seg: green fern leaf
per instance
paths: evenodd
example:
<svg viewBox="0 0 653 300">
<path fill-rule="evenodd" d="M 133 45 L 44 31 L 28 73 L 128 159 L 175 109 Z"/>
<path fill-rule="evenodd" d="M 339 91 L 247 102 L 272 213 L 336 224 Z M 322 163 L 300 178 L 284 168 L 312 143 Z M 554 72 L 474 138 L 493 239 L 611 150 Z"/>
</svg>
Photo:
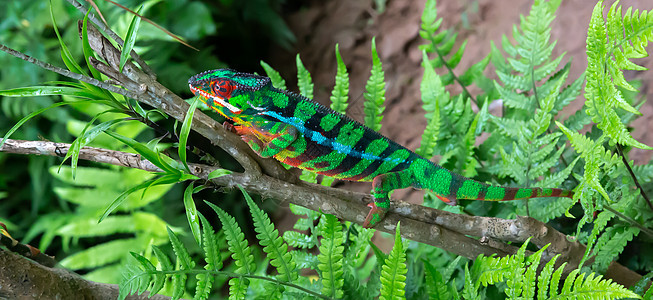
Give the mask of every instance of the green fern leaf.
<svg viewBox="0 0 653 300">
<path fill-rule="evenodd" d="M 343 61 L 339 51 L 339 46 L 340 45 L 336 44 L 335 49 L 336 58 L 337 62 L 337 71 L 335 79 L 335 85 L 333 89 L 332 94 L 330 98 L 331 102 L 330 106 L 333 110 L 342 114 L 345 114 L 348 106 L 349 80 L 349 76 L 347 72 L 347 68 Z"/>
<path fill-rule="evenodd" d="M 366 259 L 371 249 L 369 242 L 374 234 L 375 230 L 371 229 L 365 229 L 358 225 L 350 224 L 348 232 L 357 232 L 357 235 L 348 234 L 349 237 L 347 243 L 348 244 L 347 251 L 345 251 L 345 260 L 343 265 L 348 266 L 359 268 L 365 263 L 370 261 Z"/>
<path fill-rule="evenodd" d="M 627 243 L 630 241 L 639 233 L 640 229 L 636 227 L 624 227 L 620 226 L 618 227 L 611 227 L 603 233 L 603 235 L 598 240 L 595 248 L 599 250 L 595 258 L 595 262 L 593 265 L 593 270 L 600 272 L 605 272 L 609 266 L 624 249 Z"/>
<path fill-rule="evenodd" d="M 577 269 L 572 271 L 566 279 L 562 291 L 556 298 L 567 299 L 576 299 L 580 298 L 589 299 L 606 299 L 629 298 L 639 298 L 639 296 L 621 285 L 613 282 L 609 279 L 603 280 L 601 275 L 596 276 L 594 273 L 589 274 L 586 278 L 584 273 L 579 274 L 579 270 Z"/>
<path fill-rule="evenodd" d="M 397 223 L 394 246 L 387 258 L 385 259 L 385 263 L 382 267 L 381 275 L 380 279 L 382 284 L 381 293 L 379 299 L 384 300 L 405 299 L 406 273 L 407 273 L 406 260 L 406 251 L 401 240 L 400 231 L 400 223 Z"/>
<path fill-rule="evenodd" d="M 382 69 L 382 65 L 376 49 L 375 37 L 372 40 L 372 50 L 373 64 L 370 77 L 366 85 L 366 91 L 363 97 L 367 100 L 364 102 L 365 122 L 366 126 L 376 131 L 379 131 L 381 127 L 382 114 L 385 109 L 384 105 L 385 101 L 385 86 L 384 73 Z"/>
<path fill-rule="evenodd" d="M 297 54 L 296 58 L 298 83 L 298 87 L 300 91 L 300 94 L 310 99 L 313 99 L 313 95 L 314 85 L 312 81 L 311 75 L 308 71 L 304 66 L 300 58 L 300 54 Z"/>
<path fill-rule="evenodd" d="M 205 270 L 216 271 L 222 267 L 222 260 L 220 256 L 220 251 L 217 238 L 211 225 L 202 214 L 198 212 L 199 217 L 202 225 L 202 235 L 204 255 L 205 257 L 206 265 L 204 266 Z M 206 273 L 201 273 L 196 275 L 197 281 L 196 290 L 194 299 L 207 299 L 210 294 L 214 279 L 213 275 Z"/>
<path fill-rule="evenodd" d="M 247 243 L 241 230 L 234 218 L 212 203 L 205 201 L 217 214 L 222 224 L 229 250 L 232 254 L 231 256 L 236 266 L 233 272 L 244 274 L 253 274 L 256 268 L 251 250 Z M 230 299 L 245 299 L 245 295 L 249 284 L 248 280 L 244 278 L 233 278 L 229 281 L 230 289 Z"/>
<path fill-rule="evenodd" d="M 538 269 L 543 253 L 549 245 L 543 247 L 535 253 L 531 255 L 527 258 L 527 263 L 528 267 L 523 275 L 523 288 L 521 292 L 521 297 L 528 299 L 533 299 L 535 295 L 536 284 L 538 277 Z"/>
<path fill-rule="evenodd" d="M 286 83 L 284 79 L 282 77 L 279 72 L 274 69 L 268 64 L 261 60 L 260 63 L 266 73 L 267 77 L 269 77 L 271 81 L 273 87 L 278 88 L 276 89 L 286 90 Z"/>
<path fill-rule="evenodd" d="M 168 227 L 168 235 L 174 251 L 177 257 L 177 264 L 180 270 L 190 270 L 194 267 L 195 263 L 191 260 L 189 252 L 181 242 L 175 233 Z M 172 298 L 174 299 L 178 299 L 182 297 L 185 291 L 185 287 L 187 278 L 187 275 L 183 273 L 172 275 L 172 283 L 173 287 Z"/>
<path fill-rule="evenodd" d="M 304 251 L 296 250 L 289 251 L 293 258 L 292 260 L 296 262 L 298 269 L 311 269 L 317 271 L 319 267 L 317 267 L 319 262 L 316 255 Z"/>
<path fill-rule="evenodd" d="M 588 238 L 587 243 L 586 250 L 584 255 L 579 265 L 583 265 L 586 260 L 590 258 L 589 254 L 591 250 L 594 246 L 597 240 L 600 233 L 604 230 L 608 223 L 614 216 L 613 212 L 607 211 L 601 211 L 596 218 L 593 223 L 593 227 L 591 233 Z"/>
<path fill-rule="evenodd" d="M 258 234 L 256 236 L 259 240 L 264 252 L 267 253 L 270 260 L 270 264 L 276 268 L 281 278 L 288 282 L 292 282 L 297 279 L 298 275 L 296 267 L 288 250 L 288 246 L 279 235 L 278 231 L 271 222 L 266 213 L 257 206 L 247 192 L 241 187 L 239 188 L 244 195 L 254 222 L 255 230 Z"/>
<path fill-rule="evenodd" d="M 431 265 L 428 261 L 424 260 L 423 262 L 425 267 L 426 273 L 426 288 L 429 294 L 429 299 L 451 299 L 452 297 L 451 293 L 442 276 L 440 272 L 438 272 L 436 268 Z"/>
<path fill-rule="evenodd" d="M 283 238 L 290 246 L 301 249 L 310 249 L 316 246 L 317 242 L 315 238 L 311 236 L 295 231 L 287 231 L 283 233 Z"/>
<path fill-rule="evenodd" d="M 133 263 L 128 263 L 123 271 L 122 276 L 119 287 L 119 291 L 118 300 L 124 300 L 128 296 L 133 293 L 142 294 L 147 288 L 150 282 L 150 276 L 142 269 L 144 265 Z"/>
<path fill-rule="evenodd" d="M 606 200 L 610 199 L 607 193 L 599 181 L 600 166 L 604 164 L 604 162 L 601 158 L 597 156 L 597 152 L 604 152 L 605 150 L 602 145 L 602 140 L 593 141 L 577 132 L 573 132 L 557 121 L 556 122 L 557 126 L 561 129 L 577 152 L 585 159 L 585 170 L 583 180 L 577 189 L 580 190 L 586 185 L 598 191 Z"/>
<path fill-rule="evenodd" d="M 424 72 L 420 86 L 420 90 L 422 97 L 423 107 L 426 112 L 427 126 L 422 136 L 422 141 L 420 146 L 415 152 L 424 157 L 429 157 L 433 156 L 433 152 L 436 145 L 441 123 L 440 116 L 440 101 L 447 102 L 449 97 L 449 93 L 445 89 L 439 77 L 435 72 L 429 61 L 425 51 L 422 51 Z M 441 98 L 446 98 L 441 100 Z"/>
<path fill-rule="evenodd" d="M 635 140 L 620 119 L 614 108 L 618 107 L 635 114 L 640 113 L 624 100 L 622 93 L 614 86 L 617 85 L 629 89 L 633 89 L 623 78 L 622 68 L 631 69 L 637 69 L 634 65 L 626 62 L 630 58 L 638 57 L 645 52 L 641 44 L 653 39 L 649 33 L 653 31 L 653 21 L 646 18 L 640 23 L 635 16 L 635 22 L 630 23 L 632 19 L 629 11 L 622 20 L 620 11 L 615 4 L 610 10 L 607 25 L 603 17 L 603 2 L 601 1 L 595 5 L 588 30 L 587 47 L 588 66 L 587 73 L 587 83 L 585 89 L 586 104 L 588 108 L 588 112 L 597 126 L 601 130 L 615 142 L 643 149 L 653 149 Z M 649 15 L 645 10 L 642 15 Z M 611 76 L 604 76 L 607 72 Z M 633 45 L 631 49 L 630 45 L 631 41 Z"/>
<path fill-rule="evenodd" d="M 319 248 L 320 252 L 317 257 L 319 261 L 318 268 L 321 272 L 322 286 L 322 293 L 330 297 L 343 298 L 343 286 L 344 282 L 343 271 L 343 264 L 342 266 L 344 248 L 343 243 L 343 239 L 342 226 L 335 216 L 328 214 L 324 215 L 325 222 L 321 232 L 323 237 Z"/>
<path fill-rule="evenodd" d="M 483 72 L 486 68 L 490 60 L 490 56 L 488 55 L 480 61 L 474 64 L 470 67 L 459 77 L 460 83 L 464 86 L 468 86 L 472 84 L 477 78 L 483 78 Z"/>
<path fill-rule="evenodd" d="M 143 279 L 140 280 L 139 285 L 140 285 L 136 291 L 138 294 L 142 294 L 148 287 L 150 282 L 159 282 L 165 280 L 165 275 L 157 272 L 156 267 L 146 258 L 139 254 L 134 252 L 130 252 L 133 258 L 135 258 L 141 266 L 143 270 L 147 276 L 143 276 Z M 158 290 L 154 291 L 153 289 L 152 293 L 155 294 Z"/>
<path fill-rule="evenodd" d="M 463 299 L 479 300 L 482 298 L 481 297 L 478 291 L 478 285 L 474 284 L 472 277 L 472 272 L 469 271 L 468 266 L 469 265 L 465 264 L 464 275 L 464 284 L 462 292 Z"/>
<path fill-rule="evenodd" d="M 551 259 L 545 266 L 538 277 L 537 284 L 537 290 L 538 292 L 537 299 L 548 299 L 548 291 L 550 283 L 552 279 L 552 275 L 554 270 L 556 261 L 560 255 L 558 254 Z"/>
</svg>

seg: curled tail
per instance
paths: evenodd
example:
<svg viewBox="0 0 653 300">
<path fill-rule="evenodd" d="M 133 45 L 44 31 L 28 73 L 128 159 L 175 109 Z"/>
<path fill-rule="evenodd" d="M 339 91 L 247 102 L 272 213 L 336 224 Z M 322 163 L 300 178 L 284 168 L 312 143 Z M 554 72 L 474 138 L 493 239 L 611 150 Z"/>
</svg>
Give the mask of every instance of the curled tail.
<svg viewBox="0 0 653 300">
<path fill-rule="evenodd" d="M 420 162 L 416 161 L 413 169 L 416 183 L 414 187 L 426 189 L 433 191 L 439 199 L 450 205 L 455 205 L 457 199 L 463 199 L 493 201 L 503 201 L 525 199 L 540 197 L 565 197 L 572 198 L 574 192 L 557 188 L 541 188 L 537 187 L 523 188 L 503 187 L 490 185 L 473 180 L 457 174 L 427 160 L 425 159 Z"/>
</svg>

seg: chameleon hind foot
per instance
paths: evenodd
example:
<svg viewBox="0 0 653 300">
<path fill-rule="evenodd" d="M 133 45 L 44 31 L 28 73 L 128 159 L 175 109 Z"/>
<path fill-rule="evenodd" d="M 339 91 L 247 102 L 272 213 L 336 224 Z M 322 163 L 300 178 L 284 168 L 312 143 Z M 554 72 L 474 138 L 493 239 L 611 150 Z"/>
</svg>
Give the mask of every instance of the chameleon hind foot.
<svg viewBox="0 0 653 300">
<path fill-rule="evenodd" d="M 371 203 L 367 206 L 371 208 L 363 224 L 364 229 L 365 228 L 371 228 L 373 227 L 381 221 L 385 216 L 388 210 L 387 208 L 378 207 L 375 203 Z"/>
</svg>

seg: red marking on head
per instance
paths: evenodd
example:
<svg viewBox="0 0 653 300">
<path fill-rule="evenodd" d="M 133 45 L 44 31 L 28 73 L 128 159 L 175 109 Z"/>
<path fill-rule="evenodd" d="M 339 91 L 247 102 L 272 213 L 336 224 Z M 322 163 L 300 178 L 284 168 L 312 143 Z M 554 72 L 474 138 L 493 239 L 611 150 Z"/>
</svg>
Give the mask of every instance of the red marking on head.
<svg viewBox="0 0 653 300">
<path fill-rule="evenodd" d="M 224 79 L 218 79 L 216 80 L 211 82 L 210 87 L 211 85 L 211 90 L 215 96 L 219 97 L 222 99 L 228 99 L 232 96 L 231 95 L 236 86 L 232 85 L 231 81 Z"/>
</svg>

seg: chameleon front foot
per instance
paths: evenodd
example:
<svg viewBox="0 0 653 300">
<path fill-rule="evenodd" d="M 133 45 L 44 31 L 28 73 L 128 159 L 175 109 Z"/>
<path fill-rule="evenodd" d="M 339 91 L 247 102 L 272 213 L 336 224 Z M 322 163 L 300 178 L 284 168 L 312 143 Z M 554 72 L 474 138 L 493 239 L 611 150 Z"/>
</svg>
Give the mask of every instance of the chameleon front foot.
<svg viewBox="0 0 653 300">
<path fill-rule="evenodd" d="M 371 208 L 363 224 L 364 229 L 365 228 L 371 228 L 373 227 L 381 221 L 384 217 L 388 210 L 387 208 L 378 207 L 375 203 L 371 203 L 367 206 Z"/>
</svg>

